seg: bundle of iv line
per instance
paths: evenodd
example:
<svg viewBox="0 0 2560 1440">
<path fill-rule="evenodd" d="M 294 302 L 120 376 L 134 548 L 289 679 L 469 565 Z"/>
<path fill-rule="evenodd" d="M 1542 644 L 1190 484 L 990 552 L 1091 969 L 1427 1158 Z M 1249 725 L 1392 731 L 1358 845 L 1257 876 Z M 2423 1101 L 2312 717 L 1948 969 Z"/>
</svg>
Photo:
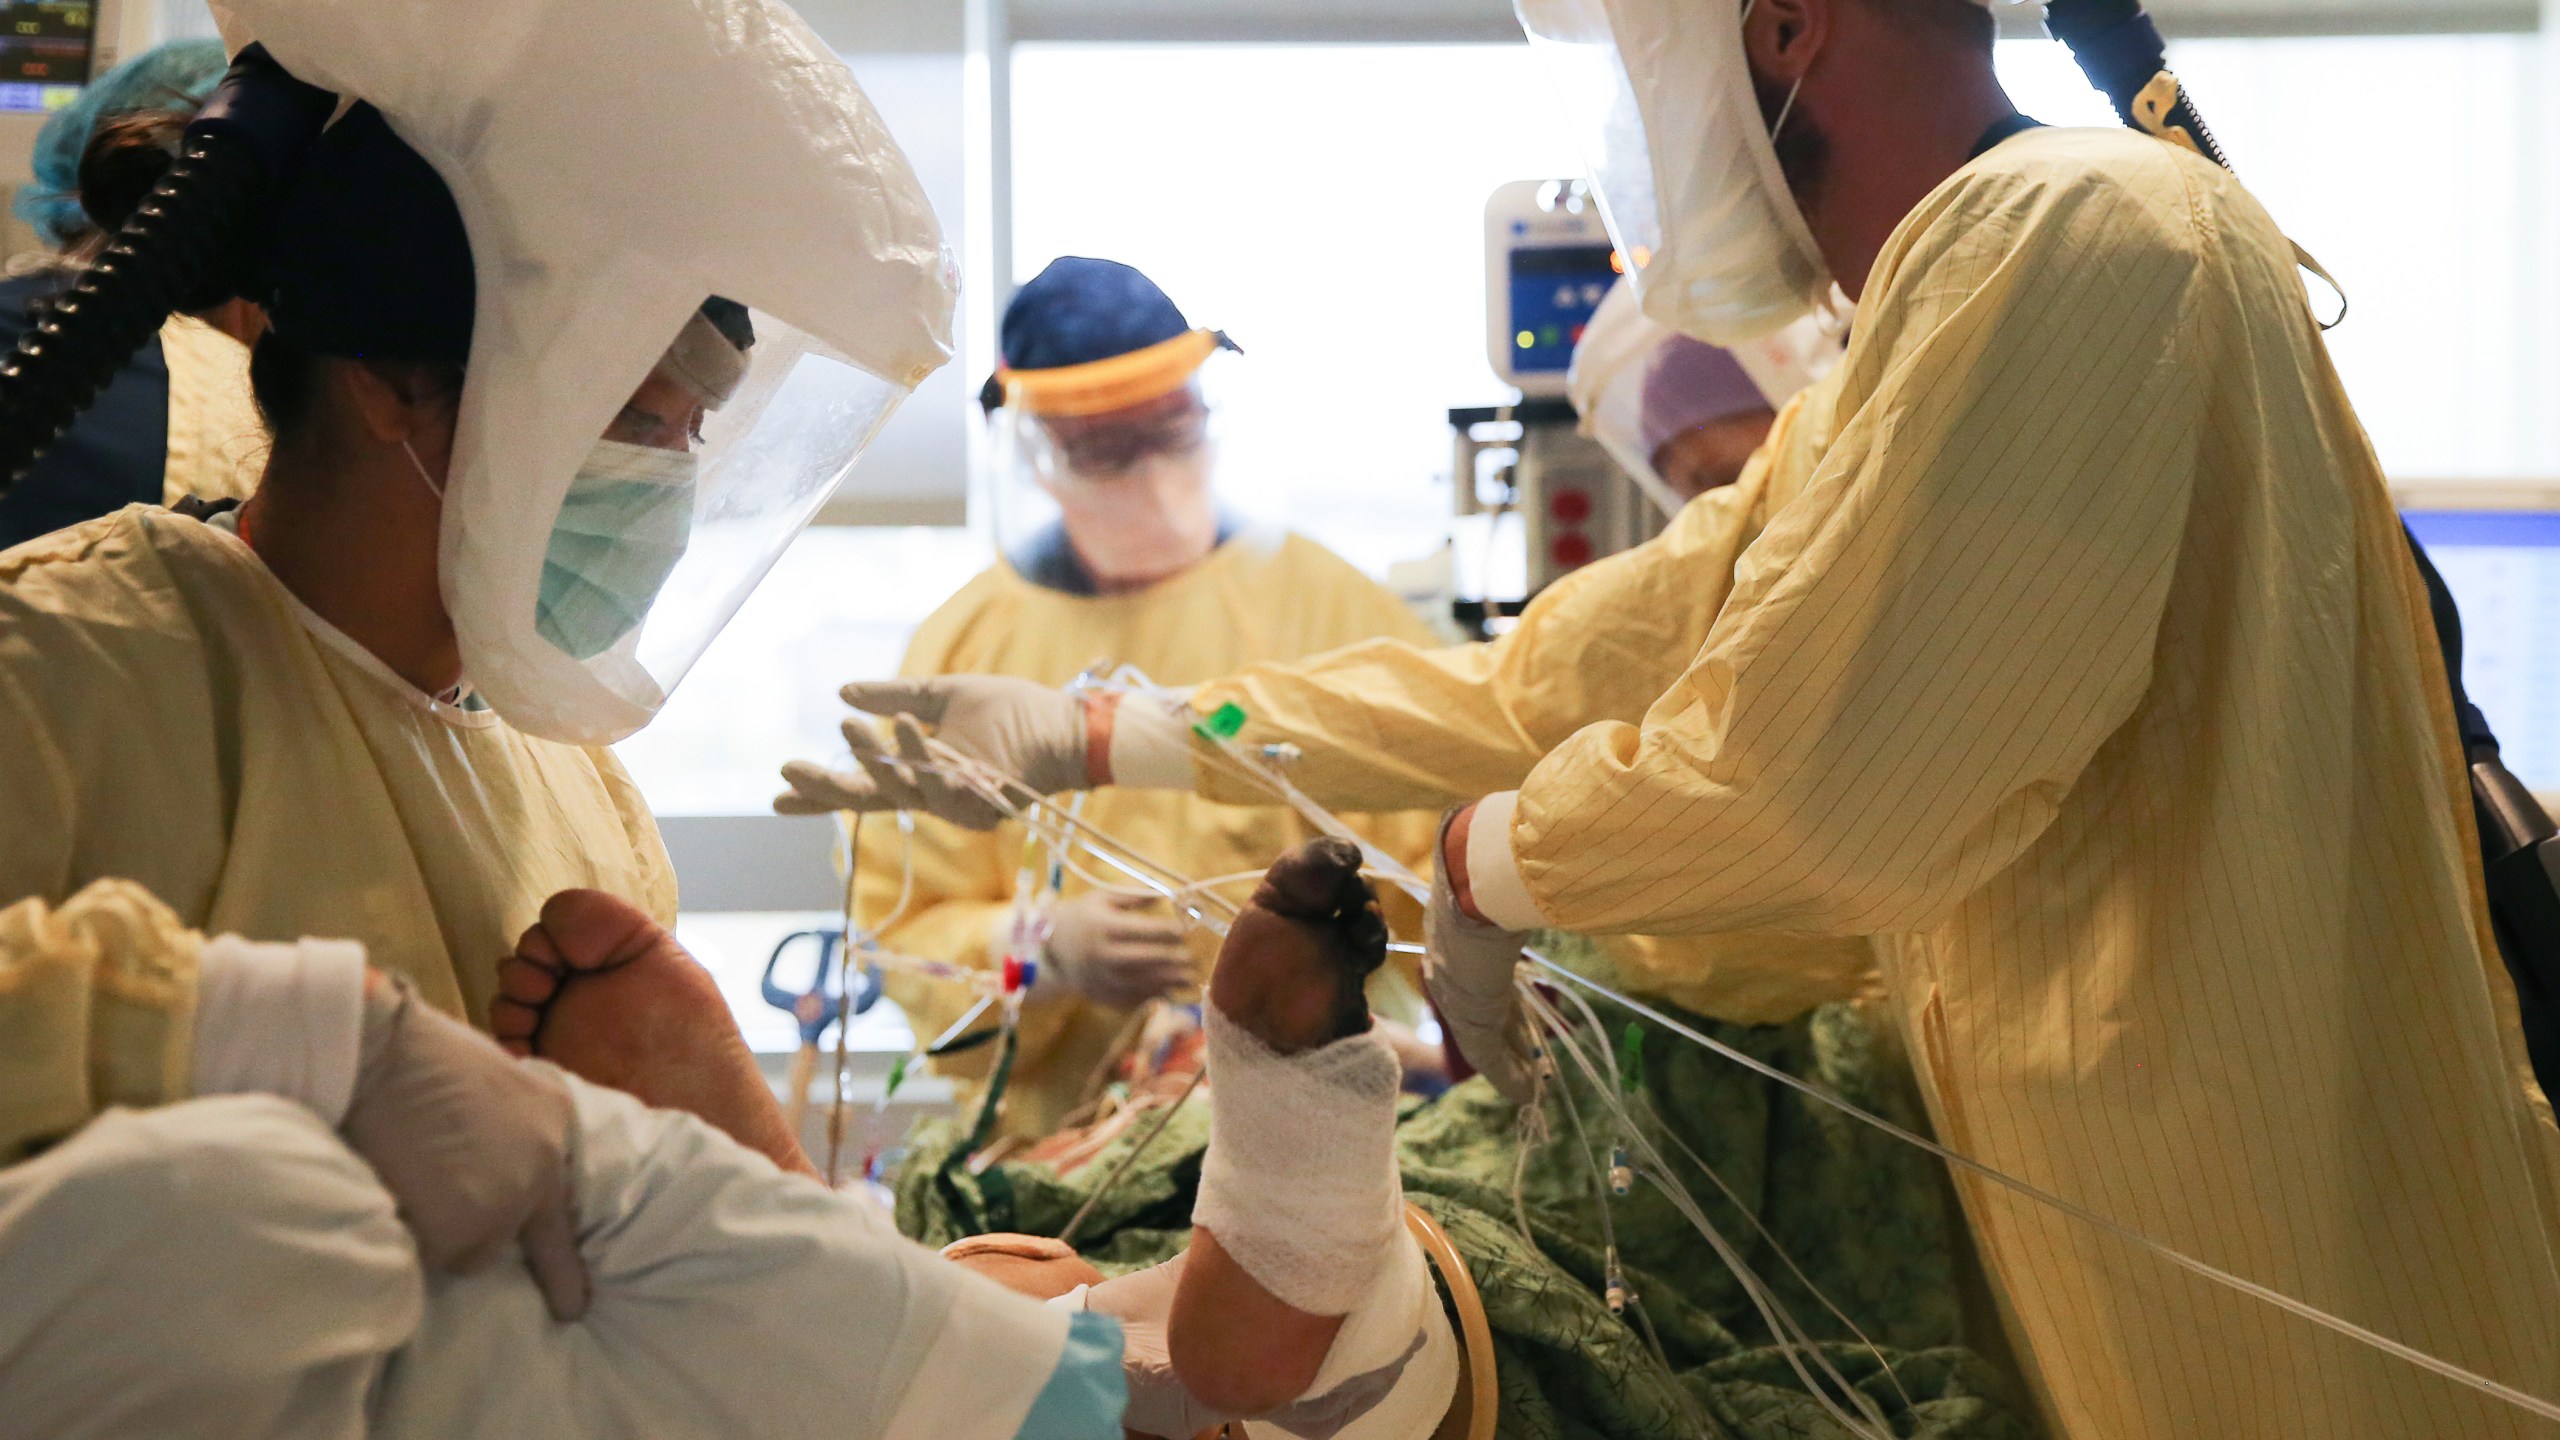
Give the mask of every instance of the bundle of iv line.
<svg viewBox="0 0 2560 1440">
<path fill-rule="evenodd" d="M 1587 1119 L 1562 1087 L 1555 1091 L 1568 1111 L 1602 1216 L 1605 1299 L 1613 1313 L 1630 1316 L 1657 1364 L 1672 1368 L 1619 1261 L 1609 1201 L 1629 1195 L 1638 1179 L 1664 1196 L 1734 1274 L 1804 1387 L 1847 1431 L 1866 1440 L 1890 1440 L 1892 1429 L 1876 1405 L 1842 1374 L 1829 1356 L 1686 1189 L 1633 1110 L 1610 1038 L 1595 1013 L 1577 996 L 1568 997 L 1590 1032 L 1578 1038 L 1563 1014 L 1532 992 L 1549 1053 L 1567 1056 L 1591 1080 L 1603 1114 Z M 1187 923 L 1223 938 L 1240 908 L 1220 891 L 1260 876 L 1260 871 L 1194 880 L 1083 819 L 1079 807 L 1043 795 L 938 740 L 928 740 L 929 769 L 970 789 L 1028 830 L 1027 851 L 1053 855 L 1050 875 L 1068 874 L 1127 893 L 1149 893 L 1166 900 Z M 1202 723 L 1197 733 L 1265 790 L 1297 810 L 1315 830 L 1361 847 L 1365 877 L 1427 898 L 1427 888 L 1400 862 L 1369 845 L 1233 739 L 1244 717 L 1231 710 Z M 1900 1388 L 1879 1347 L 1786 1256 L 1783 1248 L 1733 1189 L 1676 1136 L 1667 1136 L 1682 1158 L 1706 1175 L 1804 1285 Z M 1067 1228 L 1070 1236 L 1192 1092 L 1187 1088 L 1134 1143 Z M 1523 1149 L 1547 1139 L 1544 1103 L 1522 1109 Z M 1124 670 L 1098 687 L 1134 695 L 1154 690 L 1144 677 Z M 1514 1212 L 1525 1241 L 1533 1244 L 1515 1173 Z M 1604 1169 L 1591 1135 L 1605 1128 L 1609 1163 Z M 987 1114 L 982 1109 L 972 1137 L 985 1133 Z M 991 997 L 980 1002 L 980 1012 L 1003 1002 Z"/>
<path fill-rule="evenodd" d="M 2560 1405 L 2498 1382 L 2200 1260 L 2102 1214 L 1945 1146 L 1735 1049 L 1661 1009 L 1556 962 L 1535 948 L 1523 948 L 1522 1007 L 1534 1035 L 1539 1102 L 1522 1108 L 1523 1146 L 1545 1138 L 1546 1095 L 1560 1096 L 1601 1201 L 1611 1309 L 1635 1312 L 1657 1360 L 1667 1366 L 1636 1296 L 1617 1267 L 1607 1201 L 1628 1194 L 1638 1178 L 1665 1197 L 1733 1272 L 1805 1387 L 1846 1430 L 1867 1440 L 1888 1440 L 1893 1431 L 1873 1402 L 1848 1381 L 1676 1178 L 1672 1165 L 1627 1103 L 1625 1077 L 1610 1037 L 1584 995 L 1611 1003 L 1721 1057 L 1988 1182 L 2209 1281 L 2542 1418 L 2560 1420 Z M 1083 819 L 1077 806 L 1062 804 L 937 739 L 927 740 L 933 770 L 964 785 L 1031 831 L 1037 844 L 1055 848 L 1057 874 L 1165 899 L 1187 923 L 1224 937 L 1239 908 L 1219 890 L 1240 875 L 1198 882 Z M 1238 738 L 1249 717 L 1229 705 L 1194 725 L 1194 734 L 1211 755 L 1300 816 L 1313 830 L 1360 847 L 1365 876 L 1429 904 L 1430 886 L 1400 861 L 1369 843 Z M 1614 1129 L 1606 1167 L 1569 1089 L 1548 1086 L 1561 1060 L 1586 1079 Z M 1700 1157 L 1665 1130 L 1680 1157 L 1707 1175 L 1757 1228 L 1759 1220 Z M 1132 695 L 1159 694 L 1142 676 L 1124 670 L 1100 687 Z M 1882 1355 L 1847 1316 L 1808 1283 L 1808 1288 L 1881 1364 Z M 1759 1237 L 1793 1270 L 1793 1263 L 1763 1228 Z"/>
</svg>

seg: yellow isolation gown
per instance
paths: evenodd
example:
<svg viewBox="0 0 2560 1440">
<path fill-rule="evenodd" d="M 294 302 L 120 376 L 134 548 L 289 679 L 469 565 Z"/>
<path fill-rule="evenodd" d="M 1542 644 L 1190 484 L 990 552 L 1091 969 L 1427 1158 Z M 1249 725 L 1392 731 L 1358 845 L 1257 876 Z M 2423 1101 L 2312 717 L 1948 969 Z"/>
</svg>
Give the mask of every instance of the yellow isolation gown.
<svg viewBox="0 0 2560 1440">
<path fill-rule="evenodd" d="M 172 505 L 190 497 L 203 500 L 246 499 L 258 485 L 270 444 L 256 407 L 248 375 L 249 348 L 211 325 L 188 316 L 174 315 L 161 327 L 160 338 L 168 379 L 168 394 L 163 504 Z"/>
<path fill-rule="evenodd" d="M 552 893 L 577 886 L 607 890 L 672 923 L 676 885 L 654 823 L 634 785 L 609 752 L 544 742 L 511 730 L 491 711 L 432 701 L 300 605 L 232 533 L 152 507 L 136 506 L 0 553 L 0 786 L 9 822 L 0 828 L 0 906 L 32 897 L 58 906 L 99 879 L 127 880 L 160 899 L 186 929 L 275 941 L 310 936 L 361 940 L 375 966 L 409 976 L 433 1004 L 484 1024 L 498 964 Z M 14 1086 L 15 1047 L 0 1052 L 0 1091 Z"/>
<path fill-rule="evenodd" d="M 1495 809 L 1469 859 L 1478 899 L 1498 920 L 1601 931 L 1778 928 L 1875 935 L 1940 1137 L 1955 1148 L 2198 1258 L 2545 1399 L 2560 1399 L 2560 1267 L 2554 1266 L 2553 1129 L 2525 1062 L 2509 983 L 2489 938 L 2463 771 L 2427 610 L 2377 463 L 2318 336 L 2287 240 L 2233 177 L 2132 131 L 2030 131 L 1947 180 L 1902 223 L 1876 264 L 1846 363 L 1809 395 L 1770 465 L 1771 517 L 1730 580 L 1695 576 L 1717 613 L 1704 645 L 1639 724 L 1613 720 L 1574 733 Z M 2013 1193 L 1960 1176 L 1977 1241 L 2006 1308 L 2010 1337 L 2054 1432 L 2075 1437 L 2476 1437 L 2560 1434 L 2554 1425 L 2211 1284 Z M 1430 755 L 1443 731 L 1397 712 L 1328 723 L 1380 746 Z"/>
<path fill-rule="evenodd" d="M 190 1080 L 199 936 L 186 932 L 163 905 L 130 881 L 98 881 L 58 908 L 34 896 L 0 909 L 0 1168 L 64 1137 L 109 1106 L 151 1107 L 186 1097 Z"/>
<path fill-rule="evenodd" d="M 1379 634 L 1420 642 L 1429 632 L 1391 593 L 1310 539 L 1245 530 L 1184 573 L 1139 592 L 1078 597 L 1031 583 L 1002 561 L 969 582 L 920 626 L 902 663 L 903 676 L 990 672 L 1062 685 L 1097 662 L 1135 666 L 1158 684 L 1180 686 L 1262 660 L 1295 658 Z M 1010 912 L 1025 845 L 1018 825 L 980 835 L 919 816 L 913 843 L 913 890 L 902 919 L 886 928 L 883 943 L 898 951 L 985 969 L 1002 959 L 993 941 Z M 1292 813 L 1265 804 L 1246 808 L 1163 791 L 1103 790 L 1083 800 L 1082 818 L 1196 880 L 1259 870 L 1311 833 Z M 1070 995 L 1026 1004 L 1003 1120 L 1007 1134 L 1047 1134 L 1074 1108 L 1132 1015 Z M 886 989 L 907 1013 L 920 1042 L 932 1040 L 964 1013 L 974 998 L 964 987 L 892 972 Z M 900 890 L 901 864 L 894 832 L 877 822 L 866 828 L 857 896 L 866 923 L 891 915 Z M 1437 826 L 1433 813 L 1348 817 L 1361 833 L 1410 864 L 1422 864 Z M 945 1061 L 945 1070 L 965 1078 L 983 1076 L 992 1050 L 983 1048 Z M 1193 950 L 1204 976 L 1215 947 L 1196 932 Z M 1390 910 L 1399 934 L 1418 938 L 1417 918 Z M 1072 896 L 1088 887 L 1070 874 L 1061 893 Z M 1251 891 L 1248 884 L 1225 891 L 1238 899 Z"/>
<path fill-rule="evenodd" d="M 1767 444 L 1736 481 L 1688 504 L 1656 540 L 1571 573 L 1537 596 L 1512 630 L 1484 644 L 1427 649 L 1402 636 L 1374 640 L 1294 663 L 1259 665 L 1200 687 L 1193 704 L 1205 713 L 1232 701 L 1248 714 L 1243 740 L 1303 742 L 1291 779 L 1322 803 L 1443 809 L 1519 785 L 1547 754 L 1584 726 L 1602 720 L 1638 721 L 1702 646 L 1732 580 L 1733 559 L 1759 534 L 1772 508 L 1770 454 L 1790 443 L 1802 402 L 1782 408 Z M 1867 939 L 1761 929 L 1708 936 L 1610 936 L 1601 945 L 1623 983 L 1701 1014 L 1738 1024 L 1783 1024 L 1824 1003 L 1870 998 L 1877 984 L 1874 952 Z M 1238 803 L 1262 803 L 1261 789 L 1203 759 L 1199 793 Z"/>
</svg>

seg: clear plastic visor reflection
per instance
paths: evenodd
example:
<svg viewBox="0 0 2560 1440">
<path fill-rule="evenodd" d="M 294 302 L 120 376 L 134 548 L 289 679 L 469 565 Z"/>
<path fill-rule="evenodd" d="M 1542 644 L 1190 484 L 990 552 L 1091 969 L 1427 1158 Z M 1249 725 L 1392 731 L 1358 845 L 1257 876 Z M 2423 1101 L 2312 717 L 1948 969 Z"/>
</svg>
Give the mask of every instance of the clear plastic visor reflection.
<svg viewBox="0 0 2560 1440">
<path fill-rule="evenodd" d="M 1193 478 L 1214 480 L 1218 414 L 1199 373 L 1165 396 L 1089 416 L 1034 415 L 1018 381 L 1008 386 L 1005 404 L 988 417 L 992 429 L 987 490 L 994 542 L 1001 554 L 1019 559 L 1036 551 L 1060 522 L 1059 496 L 1081 497 L 1100 507 L 1144 506 L 1139 492 L 1169 483 L 1186 488 Z"/>
<path fill-rule="evenodd" d="M 1582 156 L 1605 225 L 1620 253 L 1631 258 L 1630 282 L 1642 290 L 1647 269 L 1663 243 L 1654 165 L 1643 111 L 1622 55 L 1606 0 L 1515 0 L 1515 7 L 1548 94 L 1549 106 Z M 1720 0 L 1713 16 L 1701 13 L 1681 23 L 1718 24 L 1733 0 Z"/>
<path fill-rule="evenodd" d="M 654 710 L 665 699 L 787 547 L 836 490 L 907 391 L 903 386 L 864 369 L 775 317 L 750 310 L 728 338 L 747 340 L 728 373 L 686 355 L 682 340 L 633 389 L 574 477 L 549 532 L 535 607 L 536 633 L 626 699 Z"/>
</svg>

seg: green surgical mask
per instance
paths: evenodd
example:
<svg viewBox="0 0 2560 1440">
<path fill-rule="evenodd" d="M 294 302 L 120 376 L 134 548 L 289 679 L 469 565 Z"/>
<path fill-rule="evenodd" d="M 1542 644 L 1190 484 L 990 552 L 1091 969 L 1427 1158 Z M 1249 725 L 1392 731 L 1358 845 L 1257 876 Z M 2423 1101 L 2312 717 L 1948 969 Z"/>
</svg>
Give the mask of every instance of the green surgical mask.
<svg viewBox="0 0 2560 1440">
<path fill-rule="evenodd" d="M 685 550 L 691 532 L 697 461 L 692 453 L 599 440 L 573 480 L 548 541 L 537 600 L 537 630 L 551 645 L 585 661 L 607 650 L 640 626 Z"/>
</svg>

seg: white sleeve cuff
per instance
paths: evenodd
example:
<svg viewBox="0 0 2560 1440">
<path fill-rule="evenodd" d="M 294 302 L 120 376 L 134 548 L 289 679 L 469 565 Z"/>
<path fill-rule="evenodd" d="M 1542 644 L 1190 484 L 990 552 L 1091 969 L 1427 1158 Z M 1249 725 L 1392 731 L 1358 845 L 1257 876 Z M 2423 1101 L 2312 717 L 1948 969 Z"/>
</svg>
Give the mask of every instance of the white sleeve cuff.
<svg viewBox="0 0 2560 1440">
<path fill-rule="evenodd" d="M 1548 928 L 1549 923 L 1529 894 L 1519 870 L 1510 835 L 1518 803 L 1518 792 L 1503 792 L 1480 799 L 1471 814 L 1466 841 L 1467 878 L 1474 907 L 1491 922 L 1510 932 Z"/>
<path fill-rule="evenodd" d="M 297 943 L 256 943 L 226 934 L 207 941 L 200 954 L 192 1077 L 192 1092 L 199 1096 L 247 1093 L 273 1094 L 305 1104 L 334 1126 L 343 1120 L 355 1084 L 361 1041 L 366 955 L 361 942 L 306 939 Z"/>
<path fill-rule="evenodd" d="M 1188 702 L 1189 690 L 1124 694 L 1114 718 L 1109 754 L 1113 783 L 1121 787 L 1190 790 L 1195 788 L 1192 726 L 1195 718 Z"/>
</svg>

